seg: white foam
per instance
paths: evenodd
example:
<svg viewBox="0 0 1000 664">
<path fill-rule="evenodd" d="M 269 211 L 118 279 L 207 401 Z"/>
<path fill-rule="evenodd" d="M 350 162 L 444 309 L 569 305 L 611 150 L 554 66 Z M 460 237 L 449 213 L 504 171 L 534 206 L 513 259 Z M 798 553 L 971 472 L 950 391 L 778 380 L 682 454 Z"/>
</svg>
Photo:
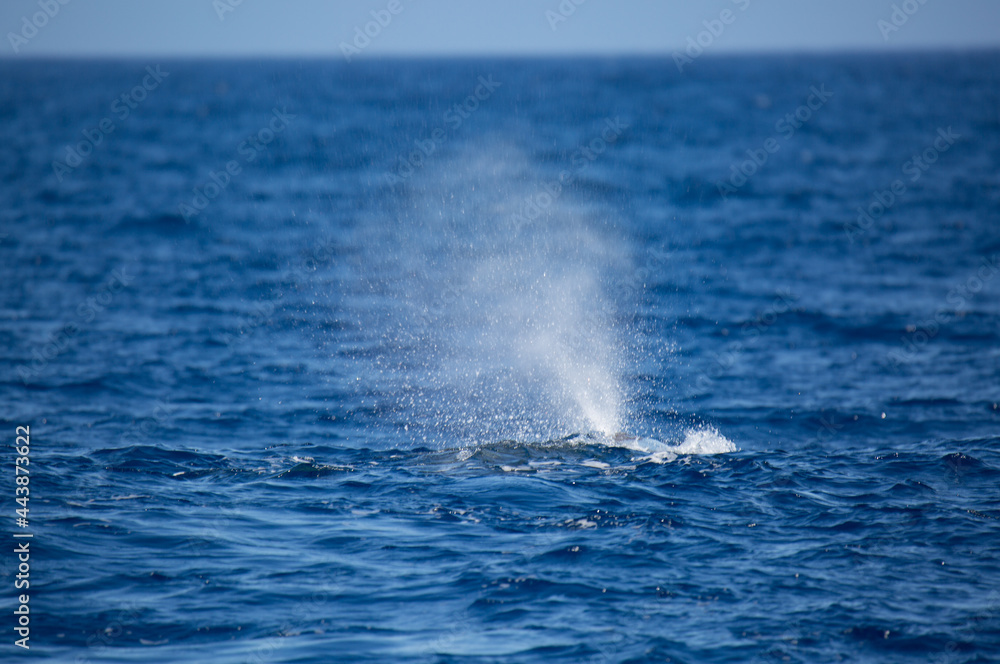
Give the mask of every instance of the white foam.
<svg viewBox="0 0 1000 664">
<path fill-rule="evenodd" d="M 696 429 L 688 429 L 685 433 L 684 438 L 680 443 L 670 444 L 655 439 L 619 436 L 602 441 L 608 446 L 619 447 L 649 454 L 641 459 L 659 463 L 673 462 L 678 456 L 699 455 L 710 455 L 730 453 L 736 451 L 736 446 L 716 429 L 712 427 L 704 427 Z"/>
<path fill-rule="evenodd" d="M 709 427 L 700 429 L 690 429 L 685 432 L 685 438 L 680 445 L 676 446 L 674 450 L 677 454 L 690 455 L 711 455 L 735 452 L 737 448 L 730 440 L 713 428 Z"/>
</svg>

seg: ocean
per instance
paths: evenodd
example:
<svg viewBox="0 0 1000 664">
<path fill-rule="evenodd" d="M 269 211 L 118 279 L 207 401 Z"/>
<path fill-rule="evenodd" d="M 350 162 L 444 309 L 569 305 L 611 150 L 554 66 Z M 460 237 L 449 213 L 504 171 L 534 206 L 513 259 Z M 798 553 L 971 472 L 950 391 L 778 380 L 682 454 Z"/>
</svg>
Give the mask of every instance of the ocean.
<svg viewBox="0 0 1000 664">
<path fill-rule="evenodd" d="M 1000 70 L 996 52 L 703 57 L 683 66 L 665 58 L 252 60 L 2 60 L 0 388 L 5 432 L 2 657 L 36 656 L 52 662 L 872 662 L 996 662 L 1000 655 Z"/>
</svg>

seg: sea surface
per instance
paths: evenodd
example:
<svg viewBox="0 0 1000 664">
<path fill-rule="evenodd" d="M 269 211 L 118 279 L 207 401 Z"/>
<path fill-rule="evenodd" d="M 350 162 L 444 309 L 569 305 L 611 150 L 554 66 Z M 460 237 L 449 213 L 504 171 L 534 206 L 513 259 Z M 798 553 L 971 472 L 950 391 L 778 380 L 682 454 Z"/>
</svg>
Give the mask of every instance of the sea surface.
<svg viewBox="0 0 1000 664">
<path fill-rule="evenodd" d="M 1000 649 L 1000 60 L 997 52 L 701 57 L 679 70 L 672 59 L 0 61 L 0 401 L 4 435 L 1 657 L 57 662 L 808 662 L 998 662 Z M 17 568 L 14 533 L 30 533 L 30 654 L 14 646 Z M 30 525 L 15 524 L 15 429 L 30 425 Z"/>
</svg>

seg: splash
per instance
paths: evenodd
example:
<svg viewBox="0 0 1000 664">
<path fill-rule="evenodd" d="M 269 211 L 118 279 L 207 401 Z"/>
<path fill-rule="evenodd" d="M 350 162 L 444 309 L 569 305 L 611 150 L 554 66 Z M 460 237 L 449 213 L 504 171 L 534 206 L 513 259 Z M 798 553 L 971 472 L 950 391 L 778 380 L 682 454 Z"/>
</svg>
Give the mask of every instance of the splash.
<svg viewBox="0 0 1000 664">
<path fill-rule="evenodd" d="M 621 297 L 635 291 L 637 271 L 619 230 L 567 190 L 525 221 L 525 200 L 539 201 L 539 166 L 499 140 L 486 149 L 467 146 L 426 166 L 401 188 L 390 191 L 391 208 L 382 216 L 357 226 L 363 253 L 355 259 L 358 273 L 347 283 L 365 285 L 355 296 L 358 333 L 352 344 L 358 363 L 358 389 L 364 395 L 363 409 L 381 425 L 394 426 L 410 444 L 465 449 L 507 441 L 545 443 L 583 434 L 590 442 L 633 447 L 658 462 L 686 454 L 714 454 L 735 450 L 731 442 L 712 429 L 689 429 L 678 445 L 615 434 L 643 426 L 630 407 L 639 399 L 628 391 L 625 370 L 644 364 L 636 333 L 617 312 L 638 309 Z"/>
<path fill-rule="evenodd" d="M 659 440 L 617 436 L 607 445 L 622 447 L 649 454 L 644 460 L 660 463 L 667 463 L 676 460 L 679 456 L 712 455 L 735 452 L 737 448 L 732 442 L 713 427 L 696 428 L 685 430 L 683 440 L 676 444 L 663 443 Z"/>
<path fill-rule="evenodd" d="M 610 274 L 630 273 L 625 246 L 567 192 L 527 224 L 517 214 L 539 185 L 527 159 L 508 148 L 498 153 L 465 151 L 424 169 L 405 192 L 399 214 L 365 230 L 369 251 L 362 264 L 371 290 L 378 294 L 384 309 L 365 303 L 378 320 L 368 322 L 369 337 L 362 344 L 373 349 L 379 376 L 374 389 L 378 410 L 389 413 L 418 441 L 447 443 L 510 440 L 548 440 L 574 432 L 616 433 L 626 418 L 621 377 L 628 347 L 613 324 L 614 303 L 605 293 Z"/>
</svg>

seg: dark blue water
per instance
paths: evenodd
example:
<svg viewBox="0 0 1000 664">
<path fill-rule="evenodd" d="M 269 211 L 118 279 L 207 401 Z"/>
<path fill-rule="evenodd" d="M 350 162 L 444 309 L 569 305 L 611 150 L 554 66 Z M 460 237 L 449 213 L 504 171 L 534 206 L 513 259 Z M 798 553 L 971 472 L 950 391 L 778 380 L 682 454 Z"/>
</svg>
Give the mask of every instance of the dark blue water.
<svg viewBox="0 0 1000 664">
<path fill-rule="evenodd" d="M 5 62 L 0 65 L 0 273 L 0 373 L 4 428 L 31 425 L 30 528 L 16 528 L 12 447 L 4 460 L 4 657 L 14 656 L 14 532 L 31 532 L 31 654 L 63 662 L 1000 662 L 1000 71 L 997 54 L 703 58 L 679 73 L 668 60 L 265 62 Z"/>
</svg>

